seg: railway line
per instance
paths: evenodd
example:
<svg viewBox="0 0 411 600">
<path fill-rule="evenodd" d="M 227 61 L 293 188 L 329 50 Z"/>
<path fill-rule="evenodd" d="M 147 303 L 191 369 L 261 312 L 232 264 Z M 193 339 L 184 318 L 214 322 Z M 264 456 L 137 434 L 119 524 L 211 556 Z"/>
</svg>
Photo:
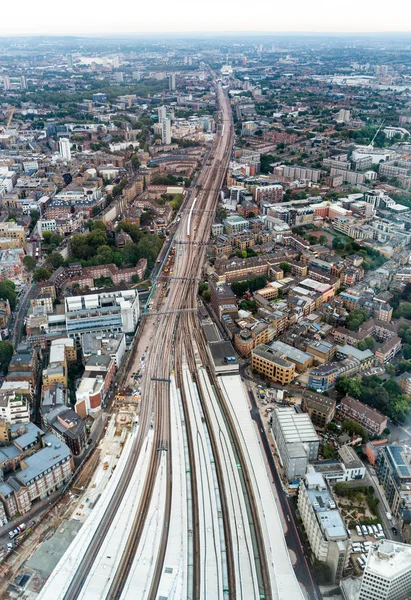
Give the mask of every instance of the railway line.
<svg viewBox="0 0 411 600">
<path fill-rule="evenodd" d="M 146 356 L 146 364 L 142 387 L 138 435 L 133 438 L 125 467 L 94 534 L 85 544 L 79 564 L 68 577 L 67 583 L 57 594 L 53 584 L 53 573 L 41 596 L 41 600 L 109 599 L 114 600 L 135 597 L 156 599 L 164 581 L 172 514 L 179 486 L 173 483 L 173 463 L 177 459 L 178 443 L 172 423 L 177 418 L 173 411 L 178 410 L 182 431 L 185 464 L 187 531 L 183 532 L 173 522 L 173 529 L 184 542 L 179 542 L 185 549 L 184 568 L 180 568 L 184 583 L 173 581 L 169 598 L 181 599 L 176 590 L 186 589 L 188 600 L 250 598 L 276 599 L 280 597 L 267 560 L 261 516 L 247 462 L 223 395 L 212 372 L 207 371 L 225 426 L 217 427 L 218 418 L 211 405 L 212 395 L 206 391 L 198 369 L 207 367 L 209 359 L 197 318 L 197 289 L 219 193 L 223 183 L 232 147 L 233 127 L 229 101 L 219 85 L 217 93 L 221 119 L 212 149 L 183 210 L 174 237 L 180 244 L 174 255 L 173 276 L 167 278 L 168 292 L 162 295 L 159 285 L 153 294 L 153 309 L 146 311 L 141 327 L 153 326 L 154 335 Z M 97 580 L 102 571 L 97 568 L 102 549 L 112 533 L 116 515 L 125 501 L 138 464 L 141 485 L 136 508 L 129 516 L 131 524 L 121 545 L 115 571 L 104 588 Z M 142 558 L 149 542 L 148 528 L 155 512 L 157 516 L 156 541 L 152 543 L 150 561 Z M 123 377 L 138 369 L 137 353 L 132 351 Z M 151 439 L 148 460 L 141 461 L 142 451 L 146 452 Z M 146 575 L 140 589 L 135 590 L 142 578 L 142 569 Z M 249 575 L 242 580 L 242 564 Z M 214 525 L 204 520 L 204 509 Z M 220 449 L 226 447 L 231 463 Z M 94 589 L 100 589 L 99 595 L 91 594 Z M 159 489 L 165 490 L 160 502 Z"/>
</svg>

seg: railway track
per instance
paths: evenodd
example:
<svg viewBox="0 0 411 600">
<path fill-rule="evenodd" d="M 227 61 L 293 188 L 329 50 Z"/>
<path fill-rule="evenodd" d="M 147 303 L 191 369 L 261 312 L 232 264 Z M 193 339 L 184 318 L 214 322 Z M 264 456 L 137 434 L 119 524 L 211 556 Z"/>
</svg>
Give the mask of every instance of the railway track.
<svg viewBox="0 0 411 600">
<path fill-rule="evenodd" d="M 78 569 L 64 596 L 65 600 L 74 600 L 79 596 L 129 484 L 150 427 L 154 427 L 154 444 L 147 471 L 142 497 L 121 559 L 107 596 L 111 600 L 120 598 L 125 587 L 142 534 L 153 494 L 162 452 L 159 446 L 167 445 L 167 492 L 160 549 L 156 558 L 156 564 L 148 598 L 155 598 L 164 562 L 170 519 L 172 483 L 169 383 L 156 381 L 154 386 L 151 378 L 169 379 L 172 368 L 171 359 L 175 355 L 175 367 L 180 371 L 183 346 L 183 339 L 176 335 L 176 324 L 183 319 L 185 335 L 190 337 L 192 322 L 185 314 L 179 315 L 171 313 L 172 309 L 184 308 L 187 302 L 196 309 L 197 281 L 191 279 L 170 281 L 170 293 L 163 303 L 162 309 L 170 314 L 160 315 L 156 323 L 159 334 L 155 336 L 148 355 L 145 375 L 142 386 L 142 398 L 139 425 L 139 435 L 134 442 L 124 473 Z M 208 242 L 213 215 L 231 151 L 232 137 L 226 135 L 221 148 L 222 136 L 218 137 L 208 157 L 211 167 L 203 169 L 198 179 L 196 187 L 191 194 L 192 201 L 197 197 L 196 208 L 205 212 L 192 212 L 190 228 L 187 232 L 187 210 L 178 227 L 180 239 L 189 239 L 193 235 L 198 241 Z M 205 245 L 187 245 L 181 258 L 176 263 L 174 272 L 178 278 L 195 274 L 200 275 L 204 259 Z M 193 537 L 194 561 L 192 573 L 193 581 L 193 598 L 199 598 L 200 571 L 198 562 L 201 551 L 198 536 L 198 512 L 195 467 L 192 460 L 191 465 L 193 472 L 191 478 L 193 494 Z M 230 589 L 234 590 L 232 558 L 228 558 Z M 225 524 L 226 540 L 230 540 L 230 530 Z M 189 441 L 190 437 L 189 420 L 185 418 Z M 127 366 L 133 365 L 135 348 Z M 176 376 L 181 385 L 180 375 Z M 220 472 L 220 484 L 223 488 Z"/>
</svg>

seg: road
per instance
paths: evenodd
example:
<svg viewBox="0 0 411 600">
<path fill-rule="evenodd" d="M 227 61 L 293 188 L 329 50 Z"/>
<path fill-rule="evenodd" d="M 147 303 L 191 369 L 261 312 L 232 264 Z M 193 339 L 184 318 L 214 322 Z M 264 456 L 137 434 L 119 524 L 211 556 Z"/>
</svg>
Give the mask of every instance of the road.
<svg viewBox="0 0 411 600">
<path fill-rule="evenodd" d="M 250 403 L 252 407 L 250 411 L 252 419 L 256 422 L 258 429 L 261 433 L 261 439 L 266 455 L 273 481 L 284 517 L 288 515 L 290 519 L 289 523 L 288 530 L 285 536 L 288 548 L 294 552 L 297 558 L 297 562 L 294 568 L 298 579 L 306 589 L 309 599 L 316 600 L 321 597 L 318 587 L 312 577 L 305 552 L 301 542 L 302 536 L 298 534 L 299 527 L 297 518 L 293 506 L 289 501 L 287 496 L 282 486 L 273 457 L 269 441 L 265 432 L 264 425 L 255 397 L 252 391 L 248 391 L 249 395 Z"/>
</svg>

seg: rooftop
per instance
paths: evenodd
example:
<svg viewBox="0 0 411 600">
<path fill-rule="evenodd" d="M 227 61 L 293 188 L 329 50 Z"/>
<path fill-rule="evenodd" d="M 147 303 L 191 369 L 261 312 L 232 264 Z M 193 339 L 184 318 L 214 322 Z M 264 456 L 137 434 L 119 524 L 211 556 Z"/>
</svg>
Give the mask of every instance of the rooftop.
<svg viewBox="0 0 411 600">
<path fill-rule="evenodd" d="M 271 348 L 275 351 L 279 352 L 286 355 L 288 359 L 299 364 L 304 365 L 305 363 L 313 358 L 313 355 L 293 347 L 283 342 L 276 340 L 271 344 Z"/>
<path fill-rule="evenodd" d="M 388 579 L 396 577 L 410 569 L 411 559 L 411 545 L 385 540 L 383 540 L 372 545 L 369 552 L 368 557 L 366 571 Z"/>
<path fill-rule="evenodd" d="M 252 352 L 252 354 L 274 363 L 284 368 L 291 368 L 294 366 L 293 363 L 283 358 L 281 353 L 271 348 L 265 344 L 261 344 L 255 348 Z"/>
<path fill-rule="evenodd" d="M 275 408 L 273 414 L 279 423 L 285 439 L 288 444 L 312 442 L 318 442 L 319 439 L 310 418 L 308 414 L 304 413 L 297 413 L 294 408 L 290 407 L 291 408 Z"/>
<path fill-rule="evenodd" d="M 345 445 L 338 449 L 338 453 L 342 461 L 346 468 L 353 469 L 358 469 L 364 466 L 362 462 L 359 458 L 352 446 Z"/>
<path fill-rule="evenodd" d="M 52 434 L 48 434 L 44 436 L 44 440 L 47 445 L 39 451 L 25 459 L 26 467 L 14 475 L 17 480 L 25 485 L 29 485 L 31 481 L 49 469 L 51 469 L 62 461 L 70 458 L 71 454 L 68 446 L 60 441 L 57 437 Z"/>
</svg>

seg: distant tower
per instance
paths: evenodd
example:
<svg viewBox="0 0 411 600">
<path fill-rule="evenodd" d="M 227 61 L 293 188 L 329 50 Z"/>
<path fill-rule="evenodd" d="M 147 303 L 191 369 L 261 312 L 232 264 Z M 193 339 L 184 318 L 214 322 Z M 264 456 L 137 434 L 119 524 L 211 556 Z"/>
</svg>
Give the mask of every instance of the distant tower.
<svg viewBox="0 0 411 600">
<path fill-rule="evenodd" d="M 59 141 L 59 151 L 61 156 L 65 161 L 70 162 L 71 160 L 71 144 L 69 139 L 67 138 L 61 138 Z"/>
<path fill-rule="evenodd" d="M 21 76 L 20 79 L 20 86 L 22 90 L 26 90 L 27 88 L 27 81 L 25 76 Z"/>
<path fill-rule="evenodd" d="M 166 145 L 172 144 L 171 143 L 171 123 L 170 119 L 165 118 L 162 122 L 162 143 Z"/>
<path fill-rule="evenodd" d="M 118 55 L 116 55 L 115 57 L 114 55 L 113 62 L 113 67 L 114 69 L 118 69 L 120 65 L 120 63 Z"/>
<path fill-rule="evenodd" d="M 6 75 L 5 75 L 3 79 L 4 89 L 6 91 L 10 90 L 10 77 Z"/>
<path fill-rule="evenodd" d="M 175 73 L 170 73 L 169 78 L 169 90 L 173 91 L 176 90 L 176 77 Z"/>
<path fill-rule="evenodd" d="M 73 69 L 73 55 L 71 54 L 70 53 L 67 57 L 67 64 L 69 69 Z"/>
<path fill-rule="evenodd" d="M 158 107 L 158 122 L 161 123 L 167 118 L 167 110 L 165 105 Z"/>
<path fill-rule="evenodd" d="M 115 73 L 115 79 L 116 83 L 123 83 L 124 78 L 123 76 L 123 72 L 118 71 L 116 72 Z"/>
<path fill-rule="evenodd" d="M 140 81 L 141 79 L 141 73 L 138 71 L 134 71 L 132 74 L 133 79 L 137 81 Z"/>
</svg>

